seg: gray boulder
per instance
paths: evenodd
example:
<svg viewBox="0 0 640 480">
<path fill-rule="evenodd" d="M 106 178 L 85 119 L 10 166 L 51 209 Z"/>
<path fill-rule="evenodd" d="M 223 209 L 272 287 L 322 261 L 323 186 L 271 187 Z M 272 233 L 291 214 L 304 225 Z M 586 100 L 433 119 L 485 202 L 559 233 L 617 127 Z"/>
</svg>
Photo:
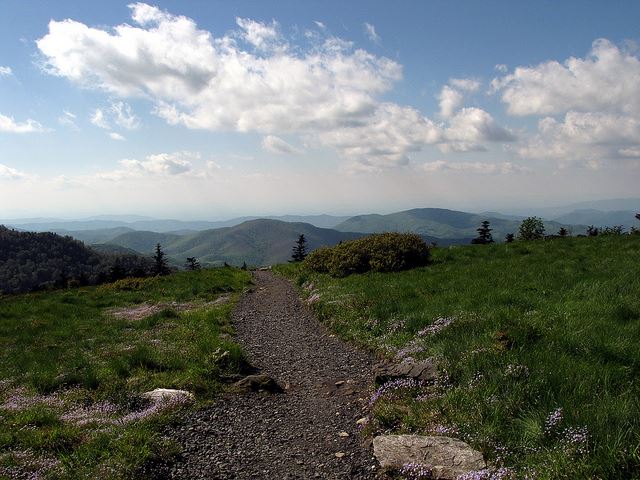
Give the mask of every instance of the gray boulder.
<svg viewBox="0 0 640 480">
<path fill-rule="evenodd" d="M 373 371 L 376 384 L 382 384 L 393 380 L 405 378 L 412 378 L 419 381 L 432 381 L 436 379 L 438 375 L 436 367 L 432 361 L 429 359 L 415 362 L 404 362 L 395 364 L 384 362 L 375 365 Z"/>
<path fill-rule="evenodd" d="M 374 438 L 373 443 L 374 454 L 380 464 L 384 468 L 400 468 L 407 463 L 414 463 L 424 465 L 431 470 L 434 479 L 447 480 L 455 480 L 457 476 L 487 467 L 481 453 L 473 449 L 466 443 L 454 438 L 438 436 L 398 435 L 382 435 Z"/>
</svg>

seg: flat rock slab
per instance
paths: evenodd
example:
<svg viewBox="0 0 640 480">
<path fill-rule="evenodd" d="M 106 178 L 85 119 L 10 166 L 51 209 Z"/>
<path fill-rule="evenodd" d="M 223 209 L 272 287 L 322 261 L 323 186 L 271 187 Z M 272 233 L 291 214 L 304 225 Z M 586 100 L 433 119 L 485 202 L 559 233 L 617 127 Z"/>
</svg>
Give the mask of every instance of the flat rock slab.
<svg viewBox="0 0 640 480">
<path fill-rule="evenodd" d="M 194 397 L 192 393 L 184 390 L 170 389 L 162 388 L 158 388 L 151 391 L 143 393 L 141 396 L 145 398 L 154 402 L 188 401 L 194 400 Z"/>
<path fill-rule="evenodd" d="M 140 478 L 165 479 L 252 479 L 301 479 L 362 480 L 375 478 L 377 467 L 371 448 L 364 447 L 355 421 L 362 417 L 370 392 L 372 357 L 330 334 L 307 307 L 301 304 L 297 291 L 288 281 L 267 271 L 257 271 L 252 274 L 256 286 L 241 298 L 233 317 L 237 338 L 253 366 L 285 388 L 286 393 L 274 395 L 254 392 L 228 394 L 213 405 L 195 412 L 183 413 L 181 425 L 166 429 L 165 436 L 181 445 L 182 453 L 175 461 L 151 466 L 139 474 Z"/>
<path fill-rule="evenodd" d="M 435 380 L 438 375 L 437 369 L 433 362 L 429 360 L 422 360 L 424 361 L 412 362 L 392 363 L 384 362 L 374 365 L 375 383 L 380 384 L 399 379 L 408 378 L 412 378 L 416 380 L 426 382 Z"/>
<path fill-rule="evenodd" d="M 373 439 L 374 454 L 382 467 L 400 468 L 407 463 L 415 463 L 424 465 L 431 469 L 434 479 L 449 480 L 454 480 L 460 475 L 484 468 L 486 465 L 481 453 L 473 449 L 467 444 L 457 439 L 441 436 L 393 435 L 381 435 Z"/>
</svg>

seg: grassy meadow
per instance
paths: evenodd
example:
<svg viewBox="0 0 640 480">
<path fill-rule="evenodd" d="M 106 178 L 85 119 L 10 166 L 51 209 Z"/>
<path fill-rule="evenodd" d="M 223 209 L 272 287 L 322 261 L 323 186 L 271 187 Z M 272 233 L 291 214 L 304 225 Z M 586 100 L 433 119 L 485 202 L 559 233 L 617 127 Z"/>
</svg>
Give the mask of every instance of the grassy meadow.
<svg viewBox="0 0 640 480">
<path fill-rule="evenodd" d="M 197 403 L 207 402 L 221 390 L 220 375 L 241 370 L 244 360 L 239 347 L 231 342 L 229 317 L 238 295 L 250 282 L 250 274 L 239 269 L 219 268 L 144 279 L 127 279 L 101 286 L 4 297 L 0 297 L 0 478 L 134 478 L 144 462 L 174 454 L 176 446 L 163 443 L 158 434 L 159 429 L 172 419 L 171 413 L 187 407 L 185 402 L 152 403 L 141 397 L 141 393 L 157 388 L 185 389 L 193 393 Z"/>
<path fill-rule="evenodd" d="M 336 278 L 307 271 L 296 264 L 278 266 L 278 272 L 295 279 L 322 319 L 343 337 L 395 360 L 433 358 L 442 375 L 433 385 L 384 385 L 372 398 L 367 432 L 376 434 L 384 432 L 438 434 L 459 437 L 482 451 L 498 471 L 493 478 L 570 479 L 613 479 L 640 478 L 640 236 L 634 235 L 585 238 L 573 238 L 481 246 L 465 246 L 434 249 L 430 266 L 397 273 L 372 273 Z"/>
</svg>

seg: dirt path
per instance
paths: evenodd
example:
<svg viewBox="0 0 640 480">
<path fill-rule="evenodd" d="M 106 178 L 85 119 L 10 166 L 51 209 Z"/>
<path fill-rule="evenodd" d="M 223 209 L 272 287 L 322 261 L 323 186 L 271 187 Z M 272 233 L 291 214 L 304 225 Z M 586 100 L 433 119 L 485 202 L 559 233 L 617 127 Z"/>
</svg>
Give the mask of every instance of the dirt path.
<svg viewBox="0 0 640 480">
<path fill-rule="evenodd" d="M 183 425 L 171 432 L 171 437 L 182 445 L 183 453 L 179 461 L 162 473 L 162 478 L 253 479 L 267 478 L 286 479 L 302 478 L 351 479 L 373 479 L 376 465 L 369 448 L 362 447 L 355 420 L 363 416 L 362 409 L 367 400 L 373 359 L 331 335 L 300 302 L 296 291 L 287 281 L 268 272 L 255 272 L 254 277 L 255 287 L 241 299 L 234 315 L 238 341 L 245 349 L 253 366 L 274 378 L 286 391 L 279 394 L 253 393 L 228 396 L 210 408 L 189 414 Z"/>
</svg>

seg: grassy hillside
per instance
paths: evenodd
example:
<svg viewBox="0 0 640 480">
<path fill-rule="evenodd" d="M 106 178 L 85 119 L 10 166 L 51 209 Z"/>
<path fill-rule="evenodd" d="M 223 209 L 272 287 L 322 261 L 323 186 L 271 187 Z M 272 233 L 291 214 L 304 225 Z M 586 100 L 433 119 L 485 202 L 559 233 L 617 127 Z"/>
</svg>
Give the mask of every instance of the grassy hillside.
<svg viewBox="0 0 640 480">
<path fill-rule="evenodd" d="M 251 280 L 248 273 L 227 267 L 144 279 L 129 279 L 96 287 L 8 297 L 0 299 L 0 478 L 135 478 L 142 463 L 155 457 L 171 455 L 175 447 L 162 442 L 158 430 L 170 420 L 172 411 L 185 407 L 178 404 L 155 406 L 142 398 L 141 393 L 158 387 L 186 389 L 194 393 L 198 402 L 208 401 L 220 391 L 220 374 L 238 371 L 244 362 L 239 348 L 223 336 L 231 331 L 228 319 L 237 295 Z M 142 305 L 148 316 L 140 314 Z"/>
<path fill-rule="evenodd" d="M 435 385 L 405 389 L 388 387 L 372 405 L 369 432 L 424 432 L 453 435 L 468 441 L 491 461 L 511 469 L 516 478 L 557 479 L 595 478 L 606 479 L 640 478 L 640 236 L 626 236 L 562 239 L 524 243 L 435 249 L 431 266 L 399 273 L 353 275 L 342 280 L 296 270 L 297 266 L 285 265 L 279 270 L 296 277 L 319 314 L 342 336 L 397 360 L 433 358 L 443 375 Z"/>
<path fill-rule="evenodd" d="M 250 265 L 265 265 L 284 262 L 290 259 L 292 246 L 300 234 L 304 234 L 310 250 L 321 246 L 337 244 L 341 241 L 356 238 L 362 235 L 315 227 L 306 223 L 291 223 L 275 220 L 259 219 L 245 222 L 235 226 L 204 231 L 182 236 L 149 232 L 132 232 L 116 238 L 111 243 L 130 248 L 143 252 L 150 252 L 157 243 L 161 243 L 165 252 L 177 263 L 183 263 L 187 257 L 197 257 L 202 264 L 220 264 L 225 261 L 231 264 L 240 265 L 244 262 Z"/>
<path fill-rule="evenodd" d="M 339 224 L 335 229 L 342 231 L 373 233 L 388 231 L 408 232 L 417 233 L 424 236 L 430 236 L 442 239 L 459 239 L 462 244 L 477 236 L 476 230 L 484 220 L 489 220 L 493 229 L 493 236 L 496 241 L 502 241 L 507 233 L 517 233 L 521 220 L 514 220 L 503 217 L 499 218 L 489 217 L 485 215 L 435 208 L 421 208 L 385 215 L 376 214 L 355 216 Z M 545 222 L 548 234 L 556 233 L 561 226 L 566 226 L 576 234 L 585 232 L 583 227 L 572 227 L 554 222 Z"/>
</svg>

